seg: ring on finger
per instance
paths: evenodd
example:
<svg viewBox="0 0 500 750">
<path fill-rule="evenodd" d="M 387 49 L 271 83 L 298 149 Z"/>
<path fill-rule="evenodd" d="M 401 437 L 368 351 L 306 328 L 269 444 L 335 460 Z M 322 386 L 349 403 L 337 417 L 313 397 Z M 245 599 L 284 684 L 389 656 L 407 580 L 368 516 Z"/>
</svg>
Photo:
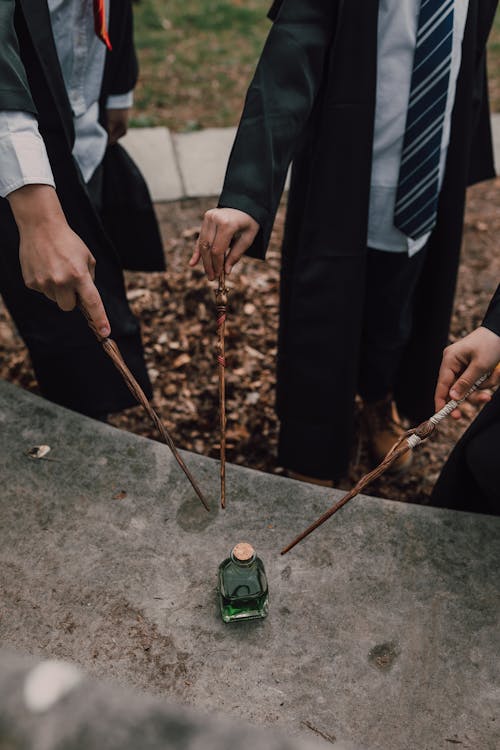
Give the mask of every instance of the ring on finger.
<svg viewBox="0 0 500 750">
<path fill-rule="evenodd" d="M 211 250 L 212 246 L 212 244 L 207 240 L 206 240 L 201 243 L 201 247 L 202 251 L 207 251 Z"/>
</svg>

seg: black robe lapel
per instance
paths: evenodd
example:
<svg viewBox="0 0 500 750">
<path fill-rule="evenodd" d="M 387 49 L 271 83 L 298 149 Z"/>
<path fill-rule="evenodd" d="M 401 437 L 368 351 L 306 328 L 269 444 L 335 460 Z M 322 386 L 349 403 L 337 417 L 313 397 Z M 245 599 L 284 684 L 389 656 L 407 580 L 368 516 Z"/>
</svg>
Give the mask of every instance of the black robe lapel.
<svg viewBox="0 0 500 750">
<path fill-rule="evenodd" d="M 18 0 L 18 6 L 21 10 L 27 32 L 30 38 L 40 70 L 36 71 L 36 65 L 31 67 L 31 77 L 43 75 L 45 87 L 49 89 L 59 119 L 63 126 L 66 137 L 71 148 L 74 141 L 74 133 L 72 113 L 64 82 L 54 41 L 48 6 L 46 0 Z M 49 102 L 44 102 L 42 96 L 36 102 L 39 112 L 43 111 L 44 119 L 49 120 L 51 115 Z M 39 90 L 37 86 L 35 90 Z"/>
</svg>

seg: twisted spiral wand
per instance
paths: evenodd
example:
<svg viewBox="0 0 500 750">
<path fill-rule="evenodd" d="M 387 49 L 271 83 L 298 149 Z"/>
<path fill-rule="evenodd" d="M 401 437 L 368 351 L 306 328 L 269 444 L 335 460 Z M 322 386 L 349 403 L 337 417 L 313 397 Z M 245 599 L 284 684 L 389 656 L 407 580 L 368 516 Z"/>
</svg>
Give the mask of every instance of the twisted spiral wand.
<svg viewBox="0 0 500 750">
<path fill-rule="evenodd" d="M 438 412 L 415 428 L 408 431 L 394 444 L 380 464 L 373 470 L 362 477 L 351 491 L 344 496 L 280 552 L 284 555 L 325 522 L 349 501 L 355 497 L 369 484 L 384 473 L 397 459 L 427 440 L 433 433 L 441 421 L 447 417 L 475 391 L 479 388 L 482 383 L 490 377 L 491 373 L 487 373 L 480 377 L 461 400 L 451 400 Z"/>
<path fill-rule="evenodd" d="M 223 268 L 219 277 L 218 287 L 215 291 L 217 322 L 217 333 L 218 337 L 217 346 L 217 359 L 219 375 L 219 405 L 220 427 L 220 471 L 221 493 L 221 508 L 226 508 L 225 485 L 226 445 L 226 410 L 225 387 L 225 370 L 226 366 L 225 351 L 225 326 L 227 315 L 228 289 L 225 284 L 225 272 Z"/>
</svg>

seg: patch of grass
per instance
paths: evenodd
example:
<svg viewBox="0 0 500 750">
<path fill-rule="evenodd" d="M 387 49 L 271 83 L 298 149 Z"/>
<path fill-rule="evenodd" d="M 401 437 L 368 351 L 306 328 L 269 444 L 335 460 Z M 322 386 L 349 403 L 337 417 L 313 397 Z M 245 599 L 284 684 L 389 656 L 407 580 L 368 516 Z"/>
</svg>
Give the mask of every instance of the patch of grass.
<svg viewBox="0 0 500 750">
<path fill-rule="evenodd" d="M 219 2 L 212 0 L 204 3 L 204 11 L 201 15 L 199 11 L 184 13 L 183 22 L 185 27 L 203 32 L 210 31 L 225 31 L 229 29 L 237 33 L 245 33 L 251 28 L 259 25 L 263 16 L 262 11 L 266 9 L 261 2 L 255 6 L 231 2 Z"/>
<path fill-rule="evenodd" d="M 134 124 L 165 125 L 178 132 L 209 127 L 222 127 L 236 124 L 239 118 L 245 93 L 270 26 L 266 15 L 272 0 L 143 0 L 134 6 L 136 45 L 139 57 L 141 72 L 136 95 Z M 500 13 L 499 9 L 489 43 L 490 96 L 493 111 L 500 111 Z"/>
<path fill-rule="evenodd" d="M 142 0 L 134 6 L 135 22 L 135 37 L 141 72 L 136 94 L 134 124 L 145 117 L 150 125 L 166 125 L 176 131 L 233 125 L 237 122 L 243 103 L 243 98 L 270 26 L 266 15 L 272 0 Z"/>
</svg>

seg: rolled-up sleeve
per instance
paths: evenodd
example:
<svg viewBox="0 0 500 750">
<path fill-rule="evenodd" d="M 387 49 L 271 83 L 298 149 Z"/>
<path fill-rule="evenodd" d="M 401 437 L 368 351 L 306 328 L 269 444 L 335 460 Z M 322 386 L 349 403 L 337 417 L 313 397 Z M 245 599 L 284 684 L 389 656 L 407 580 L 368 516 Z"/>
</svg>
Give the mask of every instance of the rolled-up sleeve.
<svg viewBox="0 0 500 750">
<path fill-rule="evenodd" d="M 10 193 L 28 184 L 43 184 L 55 187 L 55 182 L 43 139 L 39 133 L 37 121 L 33 114 L 21 111 L 2 111 L 0 115 L 0 196 L 5 197 Z"/>
<path fill-rule="evenodd" d="M 132 107 L 134 99 L 134 94 L 133 90 L 127 93 L 123 94 L 111 95 L 107 97 L 106 104 L 106 109 L 127 109 Z"/>
</svg>

